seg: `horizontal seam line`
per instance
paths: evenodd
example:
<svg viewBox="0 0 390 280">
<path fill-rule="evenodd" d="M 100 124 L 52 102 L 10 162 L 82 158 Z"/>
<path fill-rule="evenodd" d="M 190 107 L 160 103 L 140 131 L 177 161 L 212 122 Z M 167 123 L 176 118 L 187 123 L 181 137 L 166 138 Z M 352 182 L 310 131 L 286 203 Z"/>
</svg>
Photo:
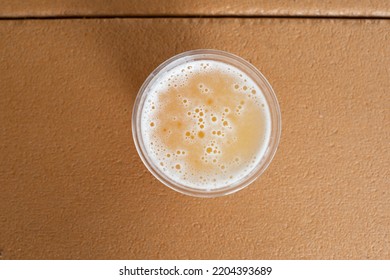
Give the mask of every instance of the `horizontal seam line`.
<svg viewBox="0 0 390 280">
<path fill-rule="evenodd" d="M 235 19 L 233 18 L 241 19 L 268 19 L 266 18 L 275 19 L 330 19 L 353 20 L 373 20 L 377 19 L 382 20 L 386 20 L 390 19 L 390 15 L 386 16 L 381 16 L 375 15 L 371 16 L 337 15 L 54 15 L 52 16 L 0 16 L 0 20 L 56 20 L 79 19 L 133 19 L 131 18 L 140 19 L 181 19 L 202 18 L 209 19 L 228 18 Z"/>
</svg>

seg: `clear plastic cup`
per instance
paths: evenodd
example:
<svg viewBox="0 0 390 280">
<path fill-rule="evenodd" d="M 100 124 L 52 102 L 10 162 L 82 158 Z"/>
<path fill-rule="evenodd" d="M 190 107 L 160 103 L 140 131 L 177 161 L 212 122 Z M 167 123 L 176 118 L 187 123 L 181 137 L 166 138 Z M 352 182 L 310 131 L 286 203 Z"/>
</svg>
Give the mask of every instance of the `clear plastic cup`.
<svg viewBox="0 0 390 280">
<path fill-rule="evenodd" d="M 147 78 L 141 87 L 136 98 L 132 115 L 132 129 L 133 137 L 137 151 L 141 159 L 147 168 L 160 182 L 174 190 L 183 194 L 200 197 L 214 197 L 221 196 L 233 193 L 246 187 L 258 178 L 267 168 L 275 155 L 279 142 L 281 134 L 281 115 L 279 105 L 273 89 L 261 72 L 248 62 L 240 57 L 224 51 L 205 49 L 199 49 L 185 52 L 170 58 L 157 67 Z M 165 174 L 150 157 L 147 152 L 141 130 L 141 117 L 150 87 L 157 81 L 159 77 L 171 69 L 188 62 L 192 62 L 198 60 L 210 60 L 230 65 L 240 70 L 250 77 L 257 85 L 261 90 L 264 97 L 268 105 L 270 116 L 270 135 L 268 143 L 260 161 L 244 177 L 225 186 L 209 190 L 191 187 L 176 181 Z"/>
</svg>

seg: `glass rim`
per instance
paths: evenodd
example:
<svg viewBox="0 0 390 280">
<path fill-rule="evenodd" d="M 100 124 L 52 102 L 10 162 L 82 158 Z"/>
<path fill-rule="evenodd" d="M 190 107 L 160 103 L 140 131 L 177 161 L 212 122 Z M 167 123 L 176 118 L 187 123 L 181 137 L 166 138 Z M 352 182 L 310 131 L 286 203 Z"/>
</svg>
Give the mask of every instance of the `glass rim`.
<svg viewBox="0 0 390 280">
<path fill-rule="evenodd" d="M 197 49 L 178 54 L 168 59 L 159 65 L 146 79 L 140 88 L 134 103 L 132 114 L 132 134 L 136 149 L 143 163 L 150 172 L 162 183 L 172 189 L 183 194 L 198 197 L 216 197 L 231 194 L 240 190 L 246 187 L 256 180 L 267 168 L 271 162 L 277 150 L 280 141 L 281 131 L 281 114 L 279 104 L 275 94 L 270 84 L 261 72 L 253 65 L 239 56 L 223 51 L 211 49 Z M 173 180 L 166 175 L 153 162 L 147 153 L 142 136 L 141 127 L 141 117 L 142 111 L 147 95 L 148 89 L 159 76 L 162 71 L 168 71 L 173 68 L 184 63 L 204 59 L 223 62 L 233 66 L 247 74 L 260 88 L 266 100 L 270 114 L 270 134 L 265 151 L 260 160 L 252 169 L 248 174 L 239 180 L 220 188 L 212 189 L 199 189 L 187 186 Z"/>
</svg>

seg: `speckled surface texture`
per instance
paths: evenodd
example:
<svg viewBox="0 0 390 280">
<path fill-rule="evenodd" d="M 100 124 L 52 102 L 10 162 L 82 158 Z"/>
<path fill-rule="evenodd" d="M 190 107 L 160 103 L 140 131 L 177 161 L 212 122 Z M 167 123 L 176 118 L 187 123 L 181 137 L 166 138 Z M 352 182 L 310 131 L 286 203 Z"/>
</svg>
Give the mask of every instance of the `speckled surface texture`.
<svg viewBox="0 0 390 280">
<path fill-rule="evenodd" d="M 2 20 L 0 27 L 0 258 L 7 259 L 390 259 L 390 112 L 390 20 L 270 19 L 181 19 Z M 148 74 L 161 62 L 177 53 L 195 48 L 213 48 L 232 52 L 250 61 L 261 70 L 273 86 L 280 102 L 283 124 L 281 143 L 273 162 L 261 178 L 247 188 L 233 195 L 214 199 L 202 199 L 183 196 L 161 185 L 144 167 L 136 152 L 131 136 L 131 110 L 137 91 Z"/>
<path fill-rule="evenodd" d="M 208 16 L 228 15 L 229 16 L 286 16 L 290 15 L 297 16 L 375 17 L 390 17 L 390 2 L 386 0 L 301 0 L 297 1 L 285 0 L 215 0 L 211 1 L 207 0 L 188 1 L 184 0 L 98 0 L 31 0 L 27 1 L 17 0 L 0 0 L 0 17 L 41 16 L 53 16 L 57 17 L 66 16 L 126 16 L 130 15 L 135 16 L 150 16 L 154 15 L 177 16 L 197 15 Z"/>
</svg>

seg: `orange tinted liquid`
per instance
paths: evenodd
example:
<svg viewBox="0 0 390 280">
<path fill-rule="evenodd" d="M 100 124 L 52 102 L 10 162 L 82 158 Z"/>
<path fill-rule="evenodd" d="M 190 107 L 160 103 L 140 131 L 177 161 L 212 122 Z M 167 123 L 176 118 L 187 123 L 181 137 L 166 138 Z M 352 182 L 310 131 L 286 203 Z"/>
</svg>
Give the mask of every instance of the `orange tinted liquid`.
<svg viewBox="0 0 390 280">
<path fill-rule="evenodd" d="M 221 63 L 206 61 L 201 61 L 179 67 L 166 76 L 155 85 L 151 87 L 151 92 L 144 109 L 142 130 L 149 154 L 153 159 L 155 163 L 168 177 L 185 185 L 196 188 L 209 189 L 218 188 L 232 183 L 240 179 L 250 172 L 253 167 L 261 158 L 269 138 L 269 113 L 260 89 L 245 74 L 234 68 Z"/>
</svg>

